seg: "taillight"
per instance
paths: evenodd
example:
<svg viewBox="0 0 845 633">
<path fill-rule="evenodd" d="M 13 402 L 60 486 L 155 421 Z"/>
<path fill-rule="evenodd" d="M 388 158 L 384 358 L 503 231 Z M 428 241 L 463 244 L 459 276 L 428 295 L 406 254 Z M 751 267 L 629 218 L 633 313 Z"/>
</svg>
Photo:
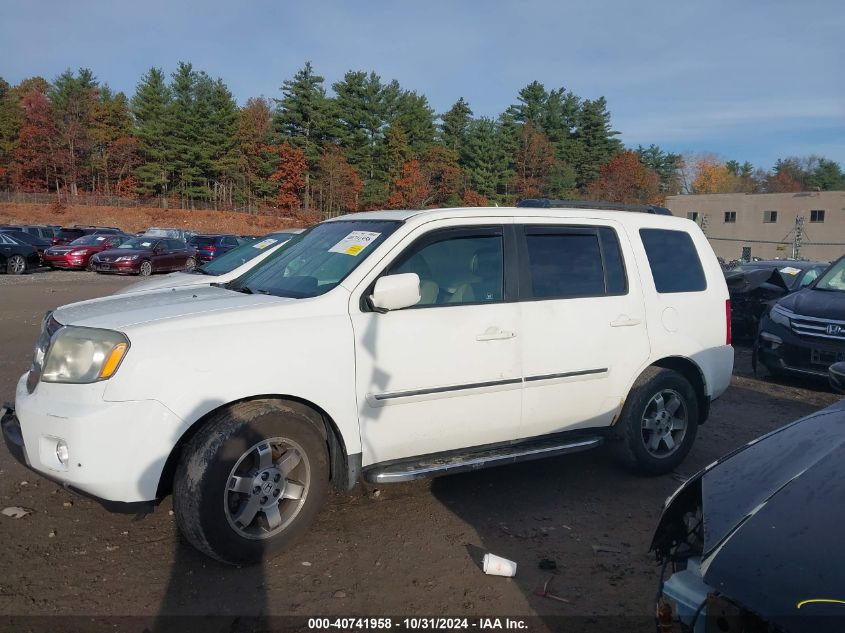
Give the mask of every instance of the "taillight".
<svg viewBox="0 0 845 633">
<path fill-rule="evenodd" d="M 216 246 L 212 245 L 206 248 L 206 250 L 213 252 L 217 250 Z"/>
<path fill-rule="evenodd" d="M 726 332 L 726 345 L 731 345 L 732 338 L 731 329 L 731 321 L 730 298 L 725 303 Z"/>
</svg>

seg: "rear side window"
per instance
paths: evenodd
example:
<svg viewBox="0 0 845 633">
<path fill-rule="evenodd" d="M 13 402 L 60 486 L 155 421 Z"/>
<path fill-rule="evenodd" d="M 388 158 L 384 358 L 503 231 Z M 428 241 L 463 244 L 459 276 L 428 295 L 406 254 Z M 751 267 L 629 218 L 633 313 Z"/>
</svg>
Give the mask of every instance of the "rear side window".
<svg viewBox="0 0 845 633">
<path fill-rule="evenodd" d="M 608 227 L 567 229 L 550 227 L 536 228 L 527 227 L 526 234 L 529 281 L 533 298 L 541 299 L 583 297 L 626 294 L 627 282 L 617 236 L 614 230 Z"/>
<path fill-rule="evenodd" d="M 707 286 L 705 275 L 695 246 L 689 234 L 683 231 L 640 228 L 640 234 L 648 259 L 656 289 L 660 293 L 696 292 L 705 290 Z"/>
</svg>

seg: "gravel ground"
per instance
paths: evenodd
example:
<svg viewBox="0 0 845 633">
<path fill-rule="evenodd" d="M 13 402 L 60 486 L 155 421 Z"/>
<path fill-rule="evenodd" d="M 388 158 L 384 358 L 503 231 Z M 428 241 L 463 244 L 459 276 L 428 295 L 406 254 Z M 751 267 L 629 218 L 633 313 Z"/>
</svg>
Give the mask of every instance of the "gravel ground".
<svg viewBox="0 0 845 633">
<path fill-rule="evenodd" d="M 25 470 L 0 448 L 0 505 L 29 507 L 33 512 L 21 519 L 0 518 L 0 615 L 122 616 L 219 615 L 227 616 L 310 615 L 586 616 L 639 615 L 640 630 L 648 630 L 659 571 L 648 548 L 663 500 L 680 484 L 674 475 L 640 479 L 621 470 L 603 450 L 436 479 L 333 495 L 313 529 L 284 554 L 260 567 L 230 568 L 207 560 L 178 538 L 168 498 L 147 518 L 108 514 L 95 503 L 73 495 Z M 776 382 L 751 375 L 748 350 L 739 348 L 732 388 L 713 405 L 711 419 L 700 430 L 697 442 L 680 471 L 688 475 L 748 440 L 838 400 L 822 383 Z M 81 273 L 54 272 L 0 278 L 0 399 L 11 400 L 18 376 L 27 368 L 43 312 L 60 304 L 110 293 L 134 280 Z M 478 567 L 483 552 L 493 552 L 519 562 L 519 572 L 514 579 L 485 576 Z M 537 566 L 543 557 L 555 560 L 559 570 L 552 589 L 570 601 L 562 604 L 533 594 L 549 576 Z"/>
</svg>

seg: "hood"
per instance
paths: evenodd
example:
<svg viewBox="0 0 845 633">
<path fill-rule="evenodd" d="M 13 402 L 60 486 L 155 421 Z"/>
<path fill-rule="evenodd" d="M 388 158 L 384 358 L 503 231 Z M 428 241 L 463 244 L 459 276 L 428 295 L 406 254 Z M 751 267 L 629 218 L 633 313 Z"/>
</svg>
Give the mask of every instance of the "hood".
<svg viewBox="0 0 845 633">
<path fill-rule="evenodd" d="M 64 255 L 73 250 L 76 250 L 76 247 L 73 247 L 65 245 L 63 246 L 53 246 L 47 249 L 45 253 L 52 255 Z"/>
<path fill-rule="evenodd" d="M 702 573 L 707 584 L 731 600 L 790 631 L 819 631 L 819 618 L 845 618 L 845 604 L 820 600 L 845 600 L 845 557 L 840 553 L 842 526 L 845 522 L 845 405 L 844 401 L 766 435 L 716 462 L 690 480 L 669 502 L 656 532 L 653 546 L 658 547 L 679 505 L 689 507 L 690 498 L 698 495 L 703 515 Z"/>
<path fill-rule="evenodd" d="M 182 272 L 173 273 L 134 283 L 127 286 L 112 294 L 113 296 L 138 292 L 142 292 L 173 288 L 179 288 L 208 285 L 212 282 L 219 281 L 218 277 L 207 275 Z"/>
<path fill-rule="evenodd" d="M 115 261 L 118 257 L 129 256 L 138 256 L 151 255 L 153 250 L 147 249 L 108 249 L 110 250 L 105 250 L 98 253 L 98 258 L 100 261 L 109 262 Z"/>
<path fill-rule="evenodd" d="M 774 290 L 780 292 L 788 292 L 789 287 L 779 270 L 775 268 L 765 268 L 746 271 L 726 271 L 725 278 L 730 295 L 740 295 L 749 293 L 759 288 L 768 286 L 768 290 Z"/>
<path fill-rule="evenodd" d="M 215 311 L 246 309 L 254 306 L 284 302 L 293 300 L 265 295 L 249 295 L 210 286 L 181 290 L 175 289 L 106 297 L 75 303 L 60 307 L 53 312 L 54 318 L 63 325 L 73 325 L 121 330 L 134 325 L 174 318 L 188 318 Z"/>
<path fill-rule="evenodd" d="M 816 290 L 812 288 L 805 288 L 780 300 L 778 305 L 799 315 L 815 317 L 824 319 L 841 320 L 845 310 L 845 291 L 830 291 Z"/>
</svg>

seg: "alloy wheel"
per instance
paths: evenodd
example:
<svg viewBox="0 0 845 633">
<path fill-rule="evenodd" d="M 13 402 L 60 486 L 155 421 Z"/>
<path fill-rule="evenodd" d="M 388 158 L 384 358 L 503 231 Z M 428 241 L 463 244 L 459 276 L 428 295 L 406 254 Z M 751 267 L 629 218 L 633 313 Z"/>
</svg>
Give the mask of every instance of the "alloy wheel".
<svg viewBox="0 0 845 633">
<path fill-rule="evenodd" d="M 648 452 L 654 457 L 665 458 L 675 453 L 681 446 L 687 431 L 688 411 L 683 397 L 673 389 L 663 389 L 652 397 L 645 408 L 641 422 L 643 444 Z"/>
</svg>

